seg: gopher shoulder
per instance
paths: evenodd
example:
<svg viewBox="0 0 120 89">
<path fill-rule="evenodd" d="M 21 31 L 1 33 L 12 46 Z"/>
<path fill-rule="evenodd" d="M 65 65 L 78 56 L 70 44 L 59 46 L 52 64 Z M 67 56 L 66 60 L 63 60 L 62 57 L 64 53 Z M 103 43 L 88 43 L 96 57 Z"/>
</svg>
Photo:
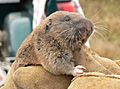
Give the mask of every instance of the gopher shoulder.
<svg viewBox="0 0 120 89">
<path fill-rule="evenodd" d="M 18 67 L 21 66 L 25 66 L 32 65 L 38 63 L 36 64 L 40 64 L 36 55 L 36 48 L 34 44 L 36 42 L 33 42 L 37 40 L 35 39 L 38 34 L 39 33 L 43 33 L 37 30 L 41 30 L 39 29 L 35 29 L 23 42 L 19 48 L 16 55 L 16 60 Z"/>
</svg>

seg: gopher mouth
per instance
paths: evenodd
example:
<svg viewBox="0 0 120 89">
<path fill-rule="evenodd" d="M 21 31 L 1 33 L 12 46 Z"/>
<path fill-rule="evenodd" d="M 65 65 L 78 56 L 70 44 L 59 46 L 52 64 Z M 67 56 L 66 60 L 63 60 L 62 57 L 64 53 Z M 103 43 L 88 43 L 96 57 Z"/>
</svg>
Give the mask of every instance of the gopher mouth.
<svg viewBox="0 0 120 89">
<path fill-rule="evenodd" d="M 84 28 L 84 31 L 82 28 L 82 31 L 79 29 L 75 30 L 71 32 L 70 30 L 68 33 L 68 34 L 65 39 L 68 43 L 68 45 L 73 51 L 76 50 L 80 50 L 82 45 L 85 43 L 91 34 L 92 33 L 87 32 Z"/>
<path fill-rule="evenodd" d="M 73 51 L 78 49 L 78 51 L 81 47 L 86 41 L 87 40 L 86 37 L 82 37 L 82 35 L 81 35 L 77 33 L 78 34 L 71 35 L 73 36 L 68 36 L 66 39 L 66 40 L 68 43 L 68 45 Z"/>
</svg>

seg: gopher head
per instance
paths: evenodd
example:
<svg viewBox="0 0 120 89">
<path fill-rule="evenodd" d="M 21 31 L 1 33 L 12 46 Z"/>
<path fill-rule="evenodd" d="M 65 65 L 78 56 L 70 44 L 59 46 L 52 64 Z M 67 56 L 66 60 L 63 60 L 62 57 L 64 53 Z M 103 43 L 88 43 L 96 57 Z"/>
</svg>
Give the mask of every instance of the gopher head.
<svg viewBox="0 0 120 89">
<path fill-rule="evenodd" d="M 61 39 L 65 41 L 63 42 L 67 42 L 67 45 L 73 50 L 80 48 L 82 44 L 84 44 L 92 33 L 93 31 L 93 24 L 86 18 L 77 13 L 72 12 L 72 13 L 60 11 L 56 12 L 51 15 L 44 21 L 43 20 L 45 32 L 47 34 L 51 34 L 51 36 L 52 36 L 56 39 L 62 38 Z"/>
</svg>

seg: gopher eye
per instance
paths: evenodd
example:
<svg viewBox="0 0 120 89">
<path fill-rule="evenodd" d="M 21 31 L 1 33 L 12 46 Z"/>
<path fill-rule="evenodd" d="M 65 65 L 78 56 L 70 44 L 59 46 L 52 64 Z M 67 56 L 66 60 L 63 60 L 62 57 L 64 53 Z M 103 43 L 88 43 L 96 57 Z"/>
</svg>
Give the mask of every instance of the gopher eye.
<svg viewBox="0 0 120 89">
<path fill-rule="evenodd" d="M 46 32 L 48 32 L 50 30 L 49 25 L 46 25 L 45 33 Z"/>
<path fill-rule="evenodd" d="M 52 26 L 52 19 L 49 19 L 49 21 L 46 26 L 45 31 L 46 32 L 48 32 L 50 29 L 51 24 Z"/>
<path fill-rule="evenodd" d="M 70 21 L 72 19 L 68 16 L 65 16 L 64 19 L 66 21 Z"/>
</svg>

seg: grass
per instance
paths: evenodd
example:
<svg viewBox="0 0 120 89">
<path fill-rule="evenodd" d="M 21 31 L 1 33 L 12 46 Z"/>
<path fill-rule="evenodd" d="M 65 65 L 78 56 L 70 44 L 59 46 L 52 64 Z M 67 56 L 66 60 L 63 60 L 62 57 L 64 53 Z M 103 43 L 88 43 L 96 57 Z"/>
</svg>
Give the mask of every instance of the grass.
<svg viewBox="0 0 120 89">
<path fill-rule="evenodd" d="M 100 29 L 95 29 L 101 34 L 97 34 L 97 33 L 91 37 L 91 48 L 101 55 L 102 56 L 104 56 L 115 60 L 120 59 L 120 54 L 119 56 L 120 52 L 120 5 L 119 7 L 120 0 L 80 0 L 81 5 L 84 11 L 86 17 L 90 19 L 95 24 L 96 22 L 96 26 Z M 103 36 L 100 35 L 102 34 Z"/>
</svg>

